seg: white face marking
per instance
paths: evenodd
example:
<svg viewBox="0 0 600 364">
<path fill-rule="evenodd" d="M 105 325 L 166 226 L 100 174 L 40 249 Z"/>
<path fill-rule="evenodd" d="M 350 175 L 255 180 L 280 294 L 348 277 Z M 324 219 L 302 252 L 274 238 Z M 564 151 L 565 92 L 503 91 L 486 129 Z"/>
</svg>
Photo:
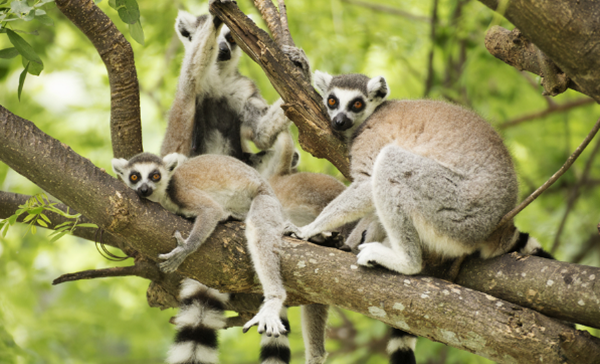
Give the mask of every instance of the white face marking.
<svg viewBox="0 0 600 364">
<path fill-rule="evenodd" d="M 125 171 L 122 177 L 128 186 L 143 196 L 143 197 L 155 202 L 160 202 L 166 192 L 166 189 L 168 185 L 169 175 L 163 166 L 150 162 L 148 163 L 135 163 L 130 169 Z M 141 192 L 143 188 L 151 189 L 150 195 L 144 196 Z M 159 177 L 157 181 L 152 177 L 157 173 L 158 172 Z M 134 175 L 136 179 L 134 182 L 133 177 Z"/>
<path fill-rule="evenodd" d="M 349 136 L 370 114 L 364 113 L 369 110 L 368 106 L 369 102 L 364 94 L 358 90 L 345 89 L 339 88 L 333 88 L 325 95 L 324 102 L 327 108 L 330 119 L 332 122 L 332 128 L 336 128 L 336 121 L 342 122 L 342 120 L 346 120 L 346 129 L 341 130 Z M 362 107 L 358 112 L 356 106 L 360 105 Z"/>
</svg>

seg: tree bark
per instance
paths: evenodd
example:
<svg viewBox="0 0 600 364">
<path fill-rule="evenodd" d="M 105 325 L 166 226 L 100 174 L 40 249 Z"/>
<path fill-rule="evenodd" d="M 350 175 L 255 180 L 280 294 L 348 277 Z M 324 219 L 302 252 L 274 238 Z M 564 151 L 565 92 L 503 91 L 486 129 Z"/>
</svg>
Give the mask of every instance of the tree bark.
<svg viewBox="0 0 600 364">
<path fill-rule="evenodd" d="M 401 329 L 502 362 L 533 362 L 542 358 L 545 363 L 570 363 L 593 362 L 600 359 L 600 341 L 531 310 L 436 278 L 403 276 L 379 269 L 367 269 L 356 266 L 354 255 L 286 238 L 280 250 L 283 281 L 288 292 L 307 301 L 338 306 L 356 311 Z M 116 179 L 108 175 L 58 141 L 44 134 L 32 123 L 9 113 L 0 106 L 0 159 L 21 174 L 97 223 L 102 228 L 123 239 L 146 260 L 156 262 L 158 254 L 170 251 L 176 244 L 171 234 L 180 229 L 185 235 L 191 228 L 191 223 L 164 210 L 158 204 L 139 199 L 134 192 Z M 260 286 L 252 273 L 252 264 L 246 251 L 242 222 L 229 222 L 220 225 L 210 239 L 181 265 L 178 273 L 198 280 L 209 286 L 228 292 L 260 292 Z M 586 274 L 593 271 L 600 278 L 600 269 L 590 267 Z M 539 277 L 532 272 L 531 277 Z"/>
<path fill-rule="evenodd" d="M 546 55 L 586 94 L 600 102 L 600 51 L 597 40 L 600 33 L 600 24 L 597 20 L 600 16 L 600 2 L 585 0 L 546 1 L 536 0 L 531 1 L 521 0 L 514 0 L 503 2 L 496 0 L 479 0 L 493 10 L 498 10 L 502 2 L 500 12 L 513 24 Z"/>
<path fill-rule="evenodd" d="M 110 123 L 114 158 L 129 158 L 143 151 L 141 125 L 139 90 L 139 85 L 134 60 L 133 51 L 129 43 L 112 22 L 91 0 L 56 0 L 56 4 L 59 10 L 87 36 L 98 52 L 107 69 L 111 92 L 111 116 Z"/>
</svg>

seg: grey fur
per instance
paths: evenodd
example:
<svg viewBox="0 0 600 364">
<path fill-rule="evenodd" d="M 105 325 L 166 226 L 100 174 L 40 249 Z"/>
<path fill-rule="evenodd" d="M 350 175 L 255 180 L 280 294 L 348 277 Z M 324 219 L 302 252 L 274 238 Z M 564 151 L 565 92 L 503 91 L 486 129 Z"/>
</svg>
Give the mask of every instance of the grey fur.
<svg viewBox="0 0 600 364">
<path fill-rule="evenodd" d="M 163 158 L 160 163 L 146 161 L 150 159 L 147 155 L 133 157 L 144 162 L 134 163 L 121 159 L 113 159 L 113 169 L 130 187 L 136 189 L 140 183 L 148 183 L 153 189 L 152 193 L 145 197 L 162 205 L 169 210 L 187 217 L 197 217 L 188 239 L 183 238 L 179 231 L 175 232 L 177 247 L 167 254 L 160 254 L 159 258 L 165 260 L 158 265 L 166 273 L 175 271 L 191 253 L 197 250 L 212 233 L 219 222 L 231 217 L 245 221 L 248 247 L 255 269 L 263 288 L 265 299 L 263 306 L 257 315 L 244 325 L 244 332 L 254 325 L 258 325 L 258 331 L 269 336 L 278 336 L 286 331 L 279 317 L 286 295 L 280 275 L 279 259 L 274 250 L 280 245 L 283 233 L 298 232 L 297 228 L 283 218 L 283 210 L 273 191 L 266 181 L 252 168 L 234 158 L 216 155 L 204 155 L 189 159 L 180 154 L 172 153 Z M 157 182 L 153 182 L 153 175 L 147 171 L 158 170 L 162 178 Z M 140 176 L 138 182 L 132 184 L 128 177 L 133 172 Z"/>
<path fill-rule="evenodd" d="M 355 99 L 353 95 L 368 95 L 364 113 L 356 116 L 346 135 L 351 143 L 351 171 L 354 181 L 349 188 L 330 204 L 313 223 L 301 228 L 301 238 L 306 238 L 374 213 L 367 225 L 380 222 L 385 234 L 375 233 L 382 240 L 359 245 L 358 263 L 365 266 L 380 265 L 403 274 L 416 274 L 422 270 L 422 249 L 426 248 L 442 256 L 453 257 L 478 251 L 486 258 L 505 253 L 516 242 L 517 231 L 512 223 L 495 232 L 496 223 L 517 203 L 517 181 L 510 156 L 497 133 L 475 113 L 450 104 L 427 100 L 383 102 L 389 91 L 386 81 L 381 77 L 371 79 L 354 75 L 331 76 L 316 72 L 314 80 L 323 93 L 325 103 L 330 96 L 340 99 L 337 109 L 329 108 L 331 117 L 348 110 L 344 102 Z M 355 233 L 353 244 L 359 239 Z"/>
</svg>

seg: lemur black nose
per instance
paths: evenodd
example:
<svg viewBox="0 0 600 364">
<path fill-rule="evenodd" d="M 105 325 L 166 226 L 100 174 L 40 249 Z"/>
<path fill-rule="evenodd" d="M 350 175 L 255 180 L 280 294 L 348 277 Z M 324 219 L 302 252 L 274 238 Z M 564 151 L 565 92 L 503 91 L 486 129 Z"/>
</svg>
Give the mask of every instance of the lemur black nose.
<svg viewBox="0 0 600 364">
<path fill-rule="evenodd" d="M 152 187 L 149 186 L 145 184 L 144 184 L 137 189 L 138 194 L 142 197 L 147 197 L 151 195 L 153 191 Z"/>
<path fill-rule="evenodd" d="M 334 130 L 343 131 L 349 129 L 352 125 L 353 124 L 352 120 L 347 117 L 345 113 L 339 113 L 333 118 L 332 122 L 332 126 Z"/>
<path fill-rule="evenodd" d="M 218 57 L 217 61 L 227 61 L 231 59 L 231 52 L 226 42 L 221 42 L 219 45 L 219 50 Z"/>
</svg>

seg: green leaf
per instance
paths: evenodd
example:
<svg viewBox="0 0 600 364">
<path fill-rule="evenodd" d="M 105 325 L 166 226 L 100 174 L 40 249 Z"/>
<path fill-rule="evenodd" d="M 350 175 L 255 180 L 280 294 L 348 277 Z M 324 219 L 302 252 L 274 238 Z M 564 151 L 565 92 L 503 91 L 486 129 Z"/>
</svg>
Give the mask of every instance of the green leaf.
<svg viewBox="0 0 600 364">
<path fill-rule="evenodd" d="M 43 62 L 31 46 L 20 36 L 13 30 L 7 29 L 7 34 L 10 41 L 24 58 L 32 62 L 38 63 L 43 66 Z"/>
<path fill-rule="evenodd" d="M 35 13 L 33 9 L 29 12 L 29 13 L 21 18 L 24 21 L 30 21 L 34 19 L 35 15 Z"/>
<path fill-rule="evenodd" d="M 39 194 L 38 194 L 34 196 L 37 200 L 38 201 L 43 205 L 44 205 L 44 202 L 42 196 Z"/>
<path fill-rule="evenodd" d="M 82 224 L 77 224 L 76 227 L 84 227 L 93 228 L 97 228 L 99 227 L 95 224 L 91 223 L 80 223 Z"/>
<path fill-rule="evenodd" d="M 29 11 L 33 8 L 28 5 L 26 0 L 21 0 L 23 1 L 12 1 L 11 3 L 11 7 L 12 11 L 16 14 L 20 14 L 29 13 Z"/>
<path fill-rule="evenodd" d="M 50 219 L 44 214 L 42 213 L 40 213 L 40 217 L 46 221 L 47 223 L 51 223 Z"/>
<path fill-rule="evenodd" d="M 54 22 L 52 18 L 45 14 L 43 15 L 37 15 L 36 13 L 35 20 L 36 20 L 43 24 L 43 25 L 52 26 L 54 25 Z"/>
<path fill-rule="evenodd" d="M 116 0 L 109 0 L 108 4 L 109 4 L 110 7 L 116 10 L 117 9 Z"/>
<path fill-rule="evenodd" d="M 68 233 L 64 232 L 61 232 L 61 233 L 56 235 L 50 239 L 50 241 L 51 243 L 56 241 Z"/>
<path fill-rule="evenodd" d="M 8 48 L 0 50 L 0 58 L 7 59 L 13 58 L 17 56 L 19 53 L 15 47 L 10 47 L 12 48 Z"/>
<path fill-rule="evenodd" d="M 43 212 L 44 208 L 43 206 L 38 206 L 40 207 L 36 207 L 30 210 L 29 213 L 32 214 L 38 215 Z"/>
<path fill-rule="evenodd" d="M 51 2 L 54 2 L 54 0 L 41 0 L 41 3 L 40 1 L 39 5 L 43 5 Z"/>
<path fill-rule="evenodd" d="M 34 234 L 36 234 L 37 230 L 36 226 L 32 224 L 31 226 L 31 230 L 32 234 L 36 235 Z"/>
<path fill-rule="evenodd" d="M 135 24 L 139 20 L 140 16 L 139 8 L 138 4 L 136 0 L 116 0 L 116 4 L 118 13 L 120 18 L 126 23 L 131 24 Z"/>
<path fill-rule="evenodd" d="M 2 237 L 4 238 L 6 235 L 8 231 L 8 225 L 5 225 L 3 230 L 2 231 Z"/>
<path fill-rule="evenodd" d="M 57 229 L 61 227 L 66 227 L 66 225 L 69 225 L 73 223 L 72 221 L 68 221 L 64 222 L 60 224 L 55 226 L 55 229 L 59 230 Z"/>
<path fill-rule="evenodd" d="M 19 102 L 22 90 L 24 83 L 28 70 L 30 63 L 29 61 L 21 73 L 19 77 L 18 96 Z"/>
<path fill-rule="evenodd" d="M 142 23 L 138 20 L 135 24 L 130 24 L 129 26 L 129 30 L 132 37 L 135 41 L 142 45 L 146 44 L 145 43 L 144 34 L 141 24 Z"/>
<path fill-rule="evenodd" d="M 32 214 L 30 214 L 24 218 L 23 221 L 23 222 L 27 222 L 31 220 L 37 216 L 38 215 Z"/>
<path fill-rule="evenodd" d="M 8 219 L 8 224 L 10 225 L 14 225 L 19 215 L 16 214 L 11 216 Z"/>
<path fill-rule="evenodd" d="M 41 219 L 37 219 L 36 222 L 43 227 L 47 228 L 48 226 L 46 222 L 45 222 Z"/>
<path fill-rule="evenodd" d="M 72 227 L 67 226 L 63 226 L 63 227 L 56 229 L 55 230 L 51 235 L 59 233 L 62 231 L 68 230 Z"/>
</svg>

